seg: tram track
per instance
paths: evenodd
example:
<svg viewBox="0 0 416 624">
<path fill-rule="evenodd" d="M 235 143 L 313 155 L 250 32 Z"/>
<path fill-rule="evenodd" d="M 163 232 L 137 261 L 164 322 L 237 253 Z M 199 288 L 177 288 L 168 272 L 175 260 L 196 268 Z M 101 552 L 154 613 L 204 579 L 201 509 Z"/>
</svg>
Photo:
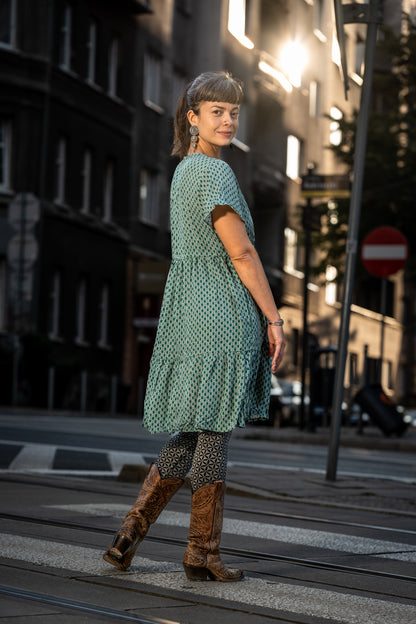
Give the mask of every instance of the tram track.
<svg viewBox="0 0 416 624">
<path fill-rule="evenodd" d="M 122 611 L 94 604 L 67 599 L 45 593 L 33 592 L 22 588 L 0 585 L 0 595 L 4 595 L 10 598 L 21 599 L 51 606 L 62 608 L 66 610 L 111 618 L 111 621 L 130 621 L 139 624 L 182 624 L 177 620 L 156 618 Z M 283 616 L 269 615 L 263 612 L 261 617 L 282 624 L 304 624 L 304 618 L 300 619 L 289 618 Z M 246 609 L 233 607 L 221 606 L 216 605 L 216 609 L 221 610 L 224 614 L 229 613 L 253 616 L 253 612 L 252 608 Z M 188 599 L 181 595 L 180 603 L 187 603 L 194 606 L 196 602 L 195 598 Z M 209 601 L 203 601 L 199 598 L 197 603 L 206 607 L 212 607 Z M 140 594 L 153 595 L 153 592 L 147 592 L 140 589 Z M 94 582 L 94 585 L 99 585 L 99 583 Z"/>
<path fill-rule="evenodd" d="M 291 565 L 333 572 L 387 579 L 410 583 L 416 583 L 416 577 L 389 572 L 327 562 L 272 553 L 222 546 L 221 550 L 223 554 L 237 557 L 243 560 L 249 560 L 281 562 Z M 92 532 L 105 535 L 113 535 L 114 529 L 69 521 L 7 513 L 1 512 L 0 518 L 17 522 L 37 524 L 87 532 Z M 187 541 L 183 539 L 156 535 L 147 535 L 146 540 L 173 546 L 181 546 L 186 547 Z"/>
<path fill-rule="evenodd" d="M 0 594 L 8 596 L 10 598 L 22 599 L 79 612 L 112 618 L 112 620 L 129 621 L 139 624 L 179 624 L 179 622 L 175 622 L 171 620 L 145 617 L 89 603 L 66 599 L 44 593 L 34 592 L 10 586 L 0 585 Z"/>
<path fill-rule="evenodd" d="M 416 536 L 416 530 L 389 527 L 373 524 L 360 523 L 343 520 L 337 520 L 298 514 L 279 512 L 268 510 L 251 509 L 246 507 L 240 507 L 227 504 L 226 510 L 248 515 L 255 513 L 257 517 L 261 516 L 265 518 L 277 518 L 317 524 L 323 524 L 329 526 L 337 526 L 384 532 Z M 83 484 L 71 485 L 67 483 L 48 483 L 40 479 L 35 480 L 30 478 L 18 477 L 0 477 L 0 481 L 36 485 L 43 487 L 53 488 L 95 494 L 109 494 L 108 489 L 96 487 L 87 487 Z M 132 497 L 131 492 L 111 491 L 111 497 L 128 498 L 130 502 Z M 407 513 L 400 511 L 395 515 L 415 517 L 412 512 Z M 379 509 L 372 510 L 379 515 Z M 302 500 L 297 502 L 302 505 Z M 348 510 L 348 505 L 344 507 Z"/>
</svg>

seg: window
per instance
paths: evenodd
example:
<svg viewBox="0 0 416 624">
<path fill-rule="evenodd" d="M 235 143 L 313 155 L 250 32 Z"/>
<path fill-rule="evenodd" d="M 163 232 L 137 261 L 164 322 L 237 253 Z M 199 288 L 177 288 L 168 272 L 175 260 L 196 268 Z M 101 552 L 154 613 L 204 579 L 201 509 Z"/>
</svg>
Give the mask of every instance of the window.
<svg viewBox="0 0 416 624">
<path fill-rule="evenodd" d="M 193 0 L 176 0 L 176 6 L 178 10 L 182 12 L 186 15 L 191 15 L 192 13 L 192 4 Z"/>
<path fill-rule="evenodd" d="M 87 296 L 87 283 L 85 278 L 81 278 L 78 283 L 76 293 L 76 329 L 75 340 L 77 343 L 84 344 L 86 336 L 86 318 Z"/>
<path fill-rule="evenodd" d="M 12 48 L 15 47 L 16 33 L 16 0 L 2 0 L 0 3 L 0 46 Z"/>
<path fill-rule="evenodd" d="M 0 331 L 5 330 L 7 323 L 7 273 L 6 262 L 4 259 L 0 259 Z"/>
<path fill-rule="evenodd" d="M 249 0 L 229 0 L 228 29 L 231 34 L 245 47 L 252 50 L 254 47 L 254 43 L 246 36 L 246 32 L 249 14 Z"/>
<path fill-rule="evenodd" d="M 315 31 L 317 31 L 321 33 L 323 32 L 323 22 L 324 24 L 323 15 L 323 0 L 314 0 L 314 7 L 315 5 L 314 14 L 314 27 Z"/>
<path fill-rule="evenodd" d="M 108 94 L 113 97 L 117 97 L 118 83 L 119 55 L 119 41 L 117 38 L 113 38 L 112 42 L 111 42 L 109 51 L 108 68 Z"/>
<path fill-rule="evenodd" d="M 103 217 L 104 221 L 110 222 L 112 218 L 113 197 L 114 175 L 114 164 L 112 161 L 108 161 L 106 166 L 104 178 L 103 199 Z"/>
<path fill-rule="evenodd" d="M 310 117 L 314 118 L 318 118 L 320 114 L 320 84 L 316 81 L 311 81 L 309 88 L 309 113 Z"/>
<path fill-rule="evenodd" d="M 57 269 L 53 274 L 51 282 L 49 297 L 48 334 L 51 339 L 60 337 L 60 322 L 61 300 L 61 273 Z"/>
<path fill-rule="evenodd" d="M 70 4 L 66 2 L 63 12 L 60 33 L 59 58 L 59 65 L 62 69 L 71 70 L 72 37 L 72 8 Z"/>
<path fill-rule="evenodd" d="M 87 148 L 84 152 L 83 162 L 82 179 L 82 200 L 81 211 L 84 213 L 89 213 L 91 206 L 90 207 L 91 199 L 91 166 L 92 158 L 91 151 Z"/>
<path fill-rule="evenodd" d="M 88 36 L 87 45 L 87 81 L 91 83 L 95 83 L 96 75 L 96 61 L 97 39 L 97 22 L 92 19 L 89 24 Z"/>
<path fill-rule="evenodd" d="M 146 105 L 160 112 L 164 112 L 161 106 L 161 91 L 162 69 L 162 62 L 159 56 L 152 53 L 146 53 L 144 59 L 144 76 L 143 99 Z"/>
<path fill-rule="evenodd" d="M 340 128 L 339 121 L 342 119 L 343 115 L 342 111 L 338 107 L 333 106 L 330 110 L 330 115 L 331 119 L 330 124 L 330 143 L 333 145 L 340 145 L 342 138 L 342 132 Z"/>
<path fill-rule="evenodd" d="M 172 78 L 171 101 L 171 116 L 174 117 L 176 113 L 178 102 L 184 91 L 187 81 L 185 77 L 177 72 L 174 72 Z"/>
<path fill-rule="evenodd" d="M 98 309 L 98 345 L 102 347 L 109 345 L 108 340 L 109 314 L 109 286 L 106 282 L 101 288 L 99 304 Z"/>
<path fill-rule="evenodd" d="M 61 137 L 58 142 L 56 164 L 56 176 L 55 180 L 56 188 L 55 200 L 57 203 L 64 204 L 65 202 L 65 192 L 66 170 L 66 162 L 67 144 L 67 140 L 63 137 Z"/>
<path fill-rule="evenodd" d="M 298 235 L 296 231 L 292 229 L 287 227 L 284 231 L 285 238 L 284 257 L 284 269 L 289 272 L 298 270 L 299 265 L 299 256 Z"/>
<path fill-rule="evenodd" d="M 337 270 L 334 266 L 328 265 L 326 269 L 326 274 L 325 297 L 325 302 L 330 305 L 334 305 L 337 300 L 338 288 L 337 284 L 335 280 L 337 276 Z"/>
<path fill-rule="evenodd" d="M 286 175 L 293 180 L 296 180 L 299 176 L 300 170 L 301 148 L 301 144 L 298 138 L 290 134 L 287 139 L 287 154 L 286 171 Z"/>
<path fill-rule="evenodd" d="M 365 383 L 377 383 L 380 378 L 380 362 L 379 358 L 367 357 L 366 362 L 366 376 Z"/>
<path fill-rule="evenodd" d="M 147 170 L 142 170 L 140 181 L 140 197 L 139 218 L 146 223 L 157 225 L 159 222 L 159 176 L 156 174 Z"/>
<path fill-rule="evenodd" d="M 10 174 L 11 150 L 11 124 L 8 120 L 0 118 L 0 190 L 9 190 L 11 185 Z"/>
</svg>

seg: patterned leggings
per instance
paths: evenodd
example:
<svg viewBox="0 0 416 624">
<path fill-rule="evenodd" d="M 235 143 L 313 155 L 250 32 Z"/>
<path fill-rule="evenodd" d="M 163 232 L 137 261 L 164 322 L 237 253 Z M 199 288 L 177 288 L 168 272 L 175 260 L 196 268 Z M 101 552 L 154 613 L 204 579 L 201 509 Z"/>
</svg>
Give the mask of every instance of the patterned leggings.
<svg viewBox="0 0 416 624">
<path fill-rule="evenodd" d="M 226 477 L 228 448 L 231 432 L 221 432 L 205 431 L 203 432 L 181 432 L 174 434 L 162 449 L 156 462 L 161 478 L 178 478 L 183 479 L 191 469 L 190 477 L 192 492 L 205 485 L 211 484 L 218 480 L 224 481 Z"/>
</svg>

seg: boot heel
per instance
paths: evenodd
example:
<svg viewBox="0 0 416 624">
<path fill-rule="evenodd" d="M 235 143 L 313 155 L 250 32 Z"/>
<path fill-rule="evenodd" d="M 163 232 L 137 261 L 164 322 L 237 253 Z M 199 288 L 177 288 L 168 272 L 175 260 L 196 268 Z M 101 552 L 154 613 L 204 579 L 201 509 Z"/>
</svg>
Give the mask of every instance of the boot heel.
<svg viewBox="0 0 416 624">
<path fill-rule="evenodd" d="M 155 522 L 160 513 L 175 493 L 183 485 L 183 480 L 175 478 L 169 478 L 162 480 L 156 465 L 152 464 L 137 498 L 131 509 L 125 517 L 123 523 L 115 537 L 111 546 L 103 555 L 105 561 L 122 570 L 127 570 L 130 565 L 139 544 L 145 536 L 150 525 Z M 128 538 L 124 533 L 130 536 Z"/>
<path fill-rule="evenodd" d="M 116 535 L 113 542 L 112 547 L 111 545 L 111 550 L 115 550 L 119 552 L 121 556 L 124 556 L 132 546 L 133 545 L 132 540 L 123 535 Z"/>
<path fill-rule="evenodd" d="M 115 545 L 108 549 L 103 556 L 104 560 L 122 570 L 127 570 L 130 565 L 133 558 L 137 549 L 137 547 L 141 540 L 137 540 L 137 542 L 133 543 L 126 540 L 123 544 L 126 548 L 123 548 L 123 551 Z M 114 543 L 117 544 L 117 538 Z"/>
<path fill-rule="evenodd" d="M 188 579 L 194 581 L 204 581 L 209 579 L 210 575 L 208 570 L 204 567 L 196 567 L 183 564 L 184 570 Z"/>
</svg>

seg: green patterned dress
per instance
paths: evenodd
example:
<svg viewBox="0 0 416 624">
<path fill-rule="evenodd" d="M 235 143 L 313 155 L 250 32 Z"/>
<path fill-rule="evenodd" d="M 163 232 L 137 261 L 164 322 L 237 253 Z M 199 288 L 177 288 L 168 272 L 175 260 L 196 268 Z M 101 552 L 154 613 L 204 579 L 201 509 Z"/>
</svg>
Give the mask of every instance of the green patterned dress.
<svg viewBox="0 0 416 624">
<path fill-rule="evenodd" d="M 212 225 L 211 214 L 216 205 L 230 205 L 243 219 L 250 240 L 254 243 L 254 230 L 251 215 L 231 168 L 222 160 L 195 153 L 184 158 L 177 167 L 172 181 L 171 198 L 172 262 L 166 285 L 156 340 L 151 362 L 145 400 L 144 425 L 151 432 L 229 431 L 237 426 L 242 427 L 249 421 L 268 418 L 270 387 L 270 359 L 268 355 L 265 319 L 237 274 L 228 254 Z"/>
</svg>

